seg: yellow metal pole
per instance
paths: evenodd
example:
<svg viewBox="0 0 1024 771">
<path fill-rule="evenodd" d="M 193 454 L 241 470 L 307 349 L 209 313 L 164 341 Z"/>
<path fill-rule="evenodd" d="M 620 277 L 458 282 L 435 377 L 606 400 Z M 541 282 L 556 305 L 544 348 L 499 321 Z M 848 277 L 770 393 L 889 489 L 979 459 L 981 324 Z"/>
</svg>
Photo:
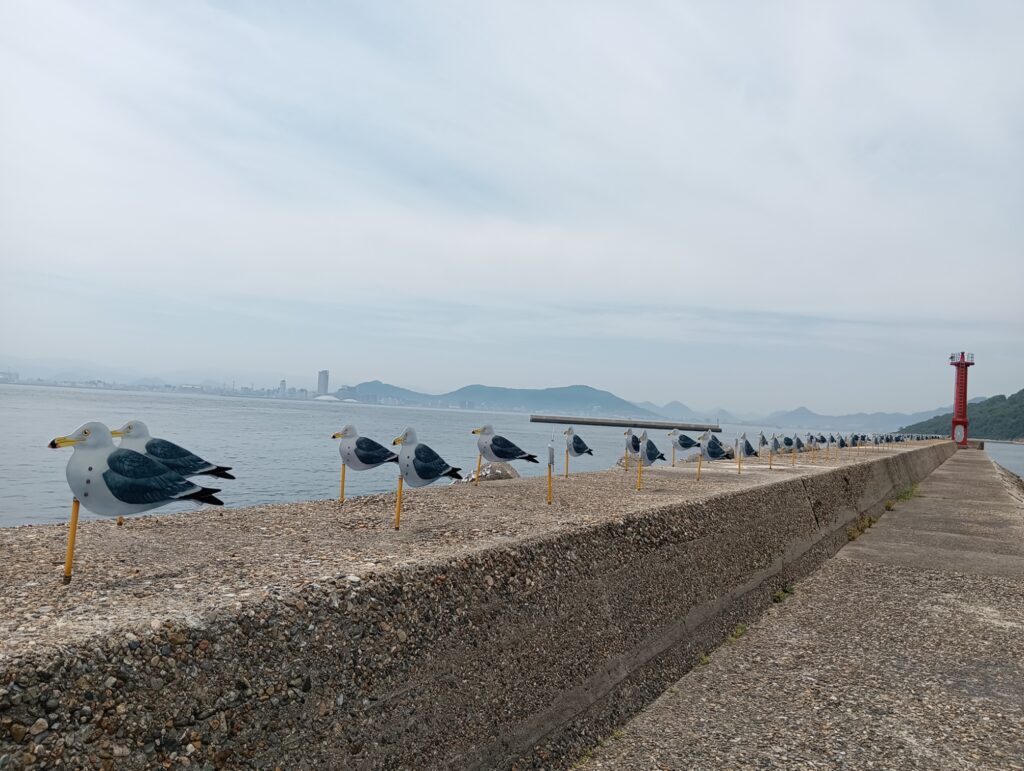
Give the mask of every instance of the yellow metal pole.
<svg viewBox="0 0 1024 771">
<path fill-rule="evenodd" d="M 341 466 L 340 487 L 339 500 L 343 503 L 345 500 L 346 467 L 346 464 L 343 462 Z"/>
<path fill-rule="evenodd" d="M 474 486 L 477 486 L 479 481 L 481 470 L 482 458 L 482 454 L 478 454 L 478 461 L 476 470 L 476 474 L 474 478 Z"/>
<path fill-rule="evenodd" d="M 79 512 L 80 503 L 78 499 L 74 497 L 73 501 L 69 529 L 65 563 L 64 567 L 63 580 L 63 584 L 70 584 L 72 577 L 72 570 Z"/>
<path fill-rule="evenodd" d="M 642 459 L 638 457 L 637 483 L 636 489 L 639 491 L 641 489 L 642 481 L 642 472 L 643 466 Z"/>
<path fill-rule="evenodd" d="M 771 446 L 769 449 L 768 463 L 770 471 L 773 467 L 773 456 Z"/>
<path fill-rule="evenodd" d="M 400 529 L 401 513 L 402 509 L 403 477 L 399 475 L 397 490 L 396 506 L 394 528 L 396 531 Z"/>
<path fill-rule="evenodd" d="M 671 466 L 674 467 L 676 466 L 676 448 L 674 443 L 673 441 L 672 450 L 672 457 Z"/>
<path fill-rule="evenodd" d="M 569 474 L 569 459 L 570 457 L 569 450 L 567 447 L 565 455 L 565 478 L 568 478 Z"/>
<path fill-rule="evenodd" d="M 624 469 L 628 470 L 629 452 L 627 447 L 624 451 L 623 461 L 624 463 Z"/>
<path fill-rule="evenodd" d="M 696 481 L 700 482 L 703 455 L 703 451 L 698 457 L 698 463 L 696 477 Z"/>
<path fill-rule="evenodd" d="M 551 505 L 553 501 L 553 466 L 549 463 L 547 471 L 547 504 Z"/>
<path fill-rule="evenodd" d="M 738 475 L 741 474 L 741 454 L 738 441 L 735 446 L 735 452 L 737 464 L 737 471 Z"/>
<path fill-rule="evenodd" d="M 796 451 L 795 444 L 793 448 L 791 451 L 791 466 L 795 466 Z"/>
</svg>

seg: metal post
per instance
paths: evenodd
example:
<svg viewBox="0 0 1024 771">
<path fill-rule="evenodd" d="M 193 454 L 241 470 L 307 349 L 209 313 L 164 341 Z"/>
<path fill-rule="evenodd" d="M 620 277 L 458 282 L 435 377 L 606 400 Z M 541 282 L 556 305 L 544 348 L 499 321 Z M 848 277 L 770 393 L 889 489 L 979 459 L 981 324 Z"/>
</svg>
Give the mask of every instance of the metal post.
<svg viewBox="0 0 1024 771">
<path fill-rule="evenodd" d="M 397 532 L 400 528 L 402 506 L 403 484 L 403 477 L 399 476 L 398 482 L 396 504 L 394 528 Z"/>
<path fill-rule="evenodd" d="M 63 580 L 63 584 L 70 584 L 72 577 L 72 570 L 79 512 L 80 503 L 78 499 L 74 497 L 73 501 L 69 529 L 65 563 L 64 567 Z"/>
</svg>

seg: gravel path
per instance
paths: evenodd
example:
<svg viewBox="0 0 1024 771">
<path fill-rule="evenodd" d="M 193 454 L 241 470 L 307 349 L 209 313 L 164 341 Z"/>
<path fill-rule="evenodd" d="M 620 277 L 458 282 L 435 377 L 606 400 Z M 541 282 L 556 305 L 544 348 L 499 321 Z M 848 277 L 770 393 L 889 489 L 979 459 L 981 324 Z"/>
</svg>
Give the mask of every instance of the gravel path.
<svg viewBox="0 0 1024 771">
<path fill-rule="evenodd" d="M 1024 513 L 1019 488 L 980 451 L 960 451 L 920 485 L 917 497 L 898 505 L 881 522 L 805 581 L 734 642 L 726 643 L 578 766 L 585 769 L 827 768 L 1024 769 Z"/>
<path fill-rule="evenodd" d="M 590 526 L 662 505 L 690 501 L 834 468 L 837 462 L 808 464 L 804 458 L 795 466 L 777 460 L 774 471 L 757 462 L 746 464 L 740 476 L 731 461 L 705 465 L 701 482 L 695 483 L 693 464 L 645 470 L 643 490 L 635 491 L 635 473 L 613 470 L 555 479 L 555 505 L 545 504 L 546 479 L 536 478 L 406 491 L 401 531 L 393 531 L 394 494 L 350 499 L 343 505 L 333 500 L 226 510 L 207 508 L 188 513 L 130 518 L 121 528 L 111 520 L 80 522 L 73 583 L 64 587 L 60 580 L 67 534 L 65 525 L 27 526 L 0 529 L 0 660 L 40 646 L 58 646 L 118 628 L 144 628 L 170 618 L 187 619 L 223 610 L 237 610 L 242 603 L 339 575 L 364 576 L 403 564 L 438 560 L 520 539 Z M 843 465 L 878 458 L 881 452 L 848 453 Z"/>
</svg>

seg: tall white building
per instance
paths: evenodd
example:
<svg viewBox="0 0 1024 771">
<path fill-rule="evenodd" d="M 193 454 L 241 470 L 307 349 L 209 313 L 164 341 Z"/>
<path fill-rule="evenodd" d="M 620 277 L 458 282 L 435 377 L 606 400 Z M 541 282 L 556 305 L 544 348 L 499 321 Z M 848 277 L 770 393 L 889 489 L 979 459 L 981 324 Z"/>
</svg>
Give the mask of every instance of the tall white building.
<svg viewBox="0 0 1024 771">
<path fill-rule="evenodd" d="M 318 374 L 318 384 L 317 393 L 320 395 L 324 395 L 328 393 L 329 385 L 329 370 L 321 370 Z"/>
</svg>

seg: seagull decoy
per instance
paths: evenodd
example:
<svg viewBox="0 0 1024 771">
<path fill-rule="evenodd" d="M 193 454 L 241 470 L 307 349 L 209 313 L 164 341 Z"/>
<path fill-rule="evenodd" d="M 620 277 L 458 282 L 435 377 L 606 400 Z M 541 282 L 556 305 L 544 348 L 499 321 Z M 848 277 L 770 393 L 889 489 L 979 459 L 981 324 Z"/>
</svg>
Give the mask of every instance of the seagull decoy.
<svg viewBox="0 0 1024 771">
<path fill-rule="evenodd" d="M 684 450 L 690 449 L 699 446 L 699 442 L 684 434 L 677 429 L 672 429 L 668 434 L 672 439 L 674 445 L 678 448 Z"/>
<path fill-rule="evenodd" d="M 145 423 L 138 420 L 131 420 L 119 428 L 110 432 L 111 436 L 120 438 L 120 448 L 143 454 L 165 466 L 183 477 L 206 475 L 229 480 L 236 479 L 229 471 L 231 467 L 220 466 L 205 460 L 186 449 L 165 439 L 152 437 Z"/>
<path fill-rule="evenodd" d="M 49 444 L 50 448 L 75 447 L 67 465 L 66 478 L 73 495 L 88 510 L 100 516 L 114 517 L 135 514 L 179 501 L 190 501 L 215 505 L 224 505 L 215 495 L 220 490 L 199 486 L 149 456 L 129 449 L 115 447 L 110 429 L 100 422 L 88 422 L 70 435 L 55 438 Z"/>
<path fill-rule="evenodd" d="M 359 436 L 356 428 L 349 423 L 340 431 L 333 434 L 331 439 L 340 440 L 339 453 L 342 459 L 339 499 L 343 503 L 345 499 L 346 469 L 350 467 L 358 471 L 369 470 L 390 462 L 398 463 L 398 455 L 392 452 L 377 442 L 368 438 Z"/>
<path fill-rule="evenodd" d="M 666 460 L 665 456 L 660 452 L 654 442 L 649 439 L 646 430 L 642 432 L 639 441 L 641 449 L 639 455 L 641 463 L 645 466 L 651 466 L 658 460 Z"/>
<path fill-rule="evenodd" d="M 568 427 L 564 433 L 566 437 L 567 450 L 572 457 L 579 457 L 585 454 L 589 455 L 593 455 L 593 451 L 579 435 L 575 434 L 573 427 Z"/>
<path fill-rule="evenodd" d="M 344 463 L 348 467 L 358 471 L 369 470 L 387 463 L 398 462 L 398 455 L 379 443 L 369 438 L 360 436 L 354 426 L 350 424 L 343 427 L 342 430 L 332 435 L 332 439 L 341 440 L 339 446 L 339 453 Z"/>
<path fill-rule="evenodd" d="M 564 474 L 567 479 L 569 475 L 569 461 L 570 457 L 579 457 L 585 454 L 593 456 L 593 452 L 581 437 L 575 434 L 573 427 L 570 426 L 563 432 L 566 438 L 566 448 L 565 465 Z"/>
<path fill-rule="evenodd" d="M 702 440 L 700 444 L 703 457 L 710 461 L 725 459 L 727 456 L 724 446 L 707 430 L 702 436 Z"/>
<path fill-rule="evenodd" d="M 639 456 L 641 446 L 639 437 L 633 434 L 631 427 L 624 432 L 626 440 L 626 451 L 629 457 L 635 458 Z"/>
<path fill-rule="evenodd" d="M 748 439 L 745 432 L 739 437 L 739 449 L 743 457 L 753 457 L 758 456 L 758 452 L 754 448 Z"/>
<path fill-rule="evenodd" d="M 457 480 L 462 479 L 459 468 L 453 467 L 446 462 L 429 446 L 419 443 L 415 430 L 409 427 L 400 436 L 395 438 L 392 444 L 402 447 L 398 453 L 398 464 L 400 473 L 398 481 L 394 528 L 399 531 L 402 507 L 403 481 L 413 487 L 423 487 L 445 477 Z"/>
<path fill-rule="evenodd" d="M 531 463 L 539 463 L 536 455 L 525 452 L 511 441 L 500 435 L 495 434 L 493 426 L 485 425 L 472 431 L 478 438 L 477 442 L 479 453 L 490 462 L 509 462 L 517 460 L 524 460 Z"/>
<path fill-rule="evenodd" d="M 457 467 L 453 467 L 442 459 L 432 448 L 419 442 L 415 430 L 409 427 L 401 435 L 393 440 L 393 444 L 401 447 L 398 453 L 398 463 L 402 479 L 412 487 L 424 487 L 444 477 L 448 477 L 457 480 L 462 478 Z"/>
</svg>

